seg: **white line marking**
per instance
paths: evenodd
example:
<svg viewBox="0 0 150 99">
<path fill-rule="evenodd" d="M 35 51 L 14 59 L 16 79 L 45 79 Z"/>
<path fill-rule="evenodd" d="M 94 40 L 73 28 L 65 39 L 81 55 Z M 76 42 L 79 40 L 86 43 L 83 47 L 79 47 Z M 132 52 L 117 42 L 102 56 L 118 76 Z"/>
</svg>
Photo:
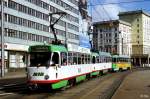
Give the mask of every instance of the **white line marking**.
<svg viewBox="0 0 150 99">
<path fill-rule="evenodd" d="M 10 84 L 6 85 L 2 85 L 7 87 L 8 86 L 12 86 L 17 85 L 19 84 Z"/>
<path fill-rule="evenodd" d="M 0 94 L 0 96 L 2 96 L 14 94 L 15 93 L 4 93 Z"/>
</svg>

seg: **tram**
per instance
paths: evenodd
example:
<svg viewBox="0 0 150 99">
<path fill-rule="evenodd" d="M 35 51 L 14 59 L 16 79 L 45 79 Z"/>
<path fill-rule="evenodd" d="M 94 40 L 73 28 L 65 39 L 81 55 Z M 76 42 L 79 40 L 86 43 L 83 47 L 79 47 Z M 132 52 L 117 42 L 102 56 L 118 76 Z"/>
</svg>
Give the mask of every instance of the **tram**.
<svg viewBox="0 0 150 99">
<path fill-rule="evenodd" d="M 129 56 L 123 55 L 113 55 L 112 58 L 112 70 L 115 71 L 129 70 L 131 69 L 131 60 Z"/>
<path fill-rule="evenodd" d="M 110 70 L 112 65 L 110 53 L 109 55 L 107 55 L 97 52 L 91 52 L 90 49 L 77 46 L 77 49 L 73 48 L 74 49 L 67 49 L 65 46 L 61 45 L 49 44 L 51 45 L 38 45 L 30 46 L 29 49 L 29 58 L 28 56 L 29 63 L 27 69 L 28 84 L 30 87 L 31 88 L 36 88 L 46 85 L 50 86 L 50 88 L 55 89 L 61 88 L 66 86 L 69 85 L 73 85 L 86 79 L 88 79 L 93 76 L 96 76 L 106 71 Z"/>
</svg>

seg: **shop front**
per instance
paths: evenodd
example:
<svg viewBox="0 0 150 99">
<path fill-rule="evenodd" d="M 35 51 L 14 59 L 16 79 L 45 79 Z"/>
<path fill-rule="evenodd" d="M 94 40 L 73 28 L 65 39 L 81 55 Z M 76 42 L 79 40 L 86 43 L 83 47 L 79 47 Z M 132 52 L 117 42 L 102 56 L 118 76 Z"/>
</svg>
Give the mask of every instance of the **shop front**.
<svg viewBox="0 0 150 99">
<path fill-rule="evenodd" d="M 6 46 L 5 51 L 7 51 L 7 66 L 5 66 L 9 71 L 23 69 L 27 66 L 27 56 L 28 46 L 25 45 L 13 44 L 6 43 L 7 47 Z"/>
</svg>

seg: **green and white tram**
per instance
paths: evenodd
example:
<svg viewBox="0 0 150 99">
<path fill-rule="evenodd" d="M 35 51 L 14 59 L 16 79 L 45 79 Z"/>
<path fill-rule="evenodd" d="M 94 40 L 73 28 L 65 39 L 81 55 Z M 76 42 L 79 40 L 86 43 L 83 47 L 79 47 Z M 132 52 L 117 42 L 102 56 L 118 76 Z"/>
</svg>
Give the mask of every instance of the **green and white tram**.
<svg viewBox="0 0 150 99">
<path fill-rule="evenodd" d="M 49 86 L 53 89 L 56 89 L 64 87 L 68 85 L 68 84 L 72 85 L 79 82 L 89 78 L 93 75 L 96 75 L 101 71 L 112 68 L 110 67 L 110 62 L 109 65 L 102 63 L 101 64 L 100 58 L 98 53 L 91 53 L 90 49 L 81 47 L 80 46 L 76 46 L 76 48 L 68 48 L 68 50 L 65 46 L 61 45 L 49 44 L 51 45 L 40 45 L 30 46 L 29 49 L 29 63 L 27 69 L 28 83 L 31 88 L 39 87 L 44 85 L 48 85 Z"/>
</svg>

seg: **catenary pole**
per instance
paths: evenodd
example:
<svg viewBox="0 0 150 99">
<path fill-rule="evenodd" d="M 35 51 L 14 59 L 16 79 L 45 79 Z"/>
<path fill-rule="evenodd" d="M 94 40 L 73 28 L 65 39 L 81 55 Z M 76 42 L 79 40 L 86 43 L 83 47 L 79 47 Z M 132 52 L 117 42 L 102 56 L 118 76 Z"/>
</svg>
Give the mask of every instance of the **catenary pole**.
<svg viewBox="0 0 150 99">
<path fill-rule="evenodd" d="M 5 59 L 4 52 L 4 0 L 1 0 L 1 77 L 4 77 L 5 73 L 5 65 L 4 60 L 5 62 L 4 57 Z"/>
</svg>

